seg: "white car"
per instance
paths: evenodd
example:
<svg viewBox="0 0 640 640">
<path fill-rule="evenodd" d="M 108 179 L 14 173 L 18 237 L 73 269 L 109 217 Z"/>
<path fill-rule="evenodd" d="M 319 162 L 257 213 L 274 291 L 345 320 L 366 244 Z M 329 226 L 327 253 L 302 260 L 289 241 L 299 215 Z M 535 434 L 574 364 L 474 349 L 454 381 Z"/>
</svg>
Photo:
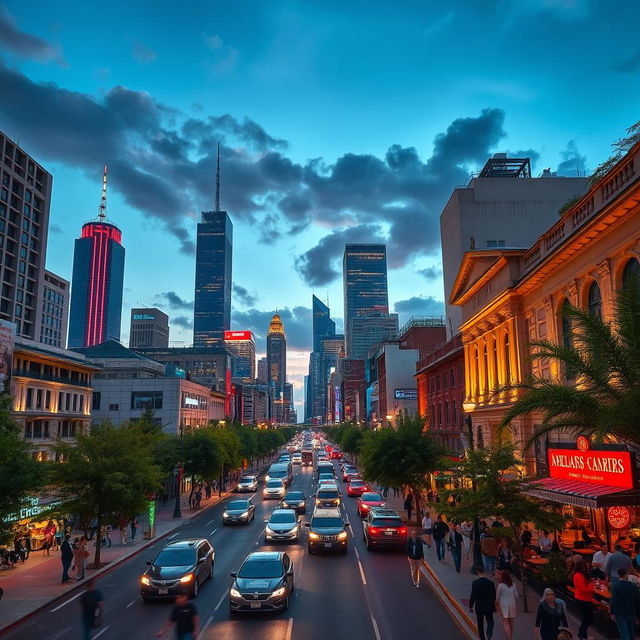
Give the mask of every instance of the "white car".
<svg viewBox="0 0 640 640">
<path fill-rule="evenodd" d="M 283 498 L 286 492 L 286 488 L 283 481 L 280 479 L 275 478 L 269 480 L 265 485 L 262 492 L 265 499 L 279 499 Z"/>
<path fill-rule="evenodd" d="M 302 462 L 302 454 L 300 453 L 294 453 L 292 456 L 292 461 L 291 459 L 292 464 L 301 464 Z"/>
<path fill-rule="evenodd" d="M 236 492 L 253 492 L 257 491 L 258 485 L 258 481 L 257 476 L 249 475 L 241 478 L 236 488 Z"/>
<path fill-rule="evenodd" d="M 297 540 L 299 535 L 299 524 L 300 520 L 295 511 L 291 509 L 277 509 L 272 512 L 269 520 L 265 520 L 265 537 L 266 541 L 290 541 Z"/>
</svg>

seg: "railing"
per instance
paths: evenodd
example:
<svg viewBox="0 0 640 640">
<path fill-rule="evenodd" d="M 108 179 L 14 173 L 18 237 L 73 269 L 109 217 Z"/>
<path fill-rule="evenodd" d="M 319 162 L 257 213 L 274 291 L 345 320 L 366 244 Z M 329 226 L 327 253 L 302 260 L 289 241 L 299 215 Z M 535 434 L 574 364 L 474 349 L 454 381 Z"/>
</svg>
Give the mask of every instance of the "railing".
<svg viewBox="0 0 640 640">
<path fill-rule="evenodd" d="M 444 316 L 412 316 L 399 331 L 399 335 L 401 336 L 411 329 L 417 327 L 445 327 L 445 320 Z"/>
<path fill-rule="evenodd" d="M 59 383 L 88 388 L 91 388 L 91 384 L 80 380 L 69 378 L 65 378 L 49 374 L 45 374 L 41 372 L 35 372 L 23 369 L 15 369 L 11 372 L 13 376 L 30 378 L 32 379 Z"/>
</svg>

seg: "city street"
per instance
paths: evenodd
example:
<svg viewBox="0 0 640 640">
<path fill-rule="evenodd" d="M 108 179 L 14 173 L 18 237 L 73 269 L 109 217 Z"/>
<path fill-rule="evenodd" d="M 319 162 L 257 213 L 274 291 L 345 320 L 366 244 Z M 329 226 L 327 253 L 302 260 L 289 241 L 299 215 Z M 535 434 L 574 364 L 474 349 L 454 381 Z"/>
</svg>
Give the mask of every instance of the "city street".
<svg viewBox="0 0 640 640">
<path fill-rule="evenodd" d="M 204 584 L 195 602 L 204 631 L 200 639 L 290 640 L 369 639 L 400 640 L 411 636 L 420 630 L 423 638 L 459 638 L 462 634 L 425 584 L 419 591 L 412 587 L 404 554 L 393 552 L 368 552 L 363 545 L 361 524 L 356 512 L 356 499 L 344 497 L 346 511 L 353 530 L 350 548 L 346 555 L 307 555 L 305 530 L 298 544 L 264 546 L 263 521 L 275 506 L 277 501 L 263 501 L 260 492 L 255 495 L 256 519 L 248 526 L 222 527 L 223 503 L 208 510 L 184 525 L 178 533 L 158 543 L 97 580 L 97 587 L 103 593 L 105 604 L 103 626 L 94 632 L 94 639 L 152 639 L 170 613 L 172 602 L 143 604 L 139 594 L 139 579 L 146 565 L 167 541 L 206 536 L 216 549 L 214 581 Z M 295 567 L 295 590 L 288 612 L 230 618 L 227 595 L 232 580 L 228 573 L 237 569 L 248 553 L 257 549 L 283 549 L 290 553 Z M 82 637 L 77 593 L 58 603 L 5 636 L 7 640 L 24 640 L 42 636 L 52 640 Z M 312 469 L 297 467 L 291 488 L 312 494 Z M 309 519 L 311 503 L 309 498 L 307 515 L 302 520 Z"/>
</svg>

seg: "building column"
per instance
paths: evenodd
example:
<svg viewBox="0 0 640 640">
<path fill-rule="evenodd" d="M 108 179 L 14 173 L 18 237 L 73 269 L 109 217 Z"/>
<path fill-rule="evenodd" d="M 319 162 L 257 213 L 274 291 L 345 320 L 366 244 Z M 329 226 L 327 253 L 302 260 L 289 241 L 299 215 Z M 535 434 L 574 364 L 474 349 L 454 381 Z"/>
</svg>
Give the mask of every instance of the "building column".
<svg viewBox="0 0 640 640">
<path fill-rule="evenodd" d="M 487 361 L 488 359 L 488 348 L 485 337 L 477 341 L 478 351 L 478 387 L 477 399 L 479 403 L 486 404 L 488 393 L 485 382 L 488 378 L 487 363 L 484 356 L 486 347 L 487 351 Z"/>
<path fill-rule="evenodd" d="M 602 316 L 605 321 L 609 321 L 613 319 L 615 310 L 614 287 L 612 281 L 609 260 L 607 259 L 598 265 L 596 270 L 597 274 L 597 279 L 600 289 L 602 304 Z"/>
<path fill-rule="evenodd" d="M 505 358 L 504 339 L 505 335 L 504 326 L 500 325 L 495 331 L 494 338 L 496 340 L 497 352 L 497 372 L 496 372 L 498 384 L 502 387 L 507 383 L 506 378 L 506 365 Z M 505 393 L 504 391 L 499 394 L 498 399 L 499 402 L 504 402 L 505 398 Z"/>
<path fill-rule="evenodd" d="M 522 342 L 518 329 L 519 328 L 515 317 L 510 317 L 507 324 L 509 333 L 509 352 L 507 356 L 509 359 L 509 366 L 511 377 L 511 383 L 515 383 L 518 384 L 522 382 L 522 367 L 519 355 L 521 351 L 520 346 Z"/>
<path fill-rule="evenodd" d="M 472 368 L 471 358 L 472 350 L 469 342 L 463 343 L 464 357 L 464 372 L 465 378 L 464 382 L 465 386 L 464 393 L 464 400 L 470 399 L 474 396 L 473 389 L 472 376 L 471 372 Z"/>
</svg>

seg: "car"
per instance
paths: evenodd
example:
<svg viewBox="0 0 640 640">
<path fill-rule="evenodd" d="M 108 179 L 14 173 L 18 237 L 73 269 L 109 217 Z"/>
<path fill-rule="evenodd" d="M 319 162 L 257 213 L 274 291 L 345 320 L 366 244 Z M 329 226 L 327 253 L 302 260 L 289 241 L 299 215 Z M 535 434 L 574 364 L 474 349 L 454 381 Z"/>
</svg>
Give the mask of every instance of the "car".
<svg viewBox="0 0 640 640">
<path fill-rule="evenodd" d="M 298 452 L 294 453 L 293 453 L 291 462 L 295 465 L 296 464 L 302 464 L 302 454 Z"/>
<path fill-rule="evenodd" d="M 335 477 L 332 473 L 328 473 L 324 472 L 318 475 L 318 483 L 319 483 L 324 480 L 328 480 L 332 482 L 335 482 Z"/>
<path fill-rule="evenodd" d="M 346 475 L 346 482 L 349 483 L 353 480 L 360 480 L 362 479 L 358 471 L 357 470 L 355 471 L 348 471 Z"/>
<path fill-rule="evenodd" d="M 313 454 L 312 450 L 311 450 L 306 447 L 304 448 L 301 455 L 302 461 L 302 465 L 305 466 L 312 466 L 313 462 Z"/>
<path fill-rule="evenodd" d="M 327 508 L 320 507 L 315 509 L 310 520 L 306 525 L 309 529 L 308 536 L 308 553 L 312 554 L 317 551 L 339 551 L 346 554 L 348 547 L 348 538 L 347 529 L 351 525 L 344 520 L 339 509 L 335 507 Z"/>
<path fill-rule="evenodd" d="M 223 520 L 222 524 L 225 526 L 229 524 L 248 524 L 255 518 L 255 506 L 250 499 L 235 499 L 226 503 L 224 512 L 223 513 Z"/>
<path fill-rule="evenodd" d="M 372 507 L 378 507 L 385 506 L 385 502 L 381 494 L 373 492 L 365 492 L 358 498 L 357 505 L 357 512 L 360 517 L 364 518 Z"/>
<path fill-rule="evenodd" d="M 328 485 L 337 487 L 335 479 L 323 479 L 318 481 L 317 488 L 319 489 Z"/>
<path fill-rule="evenodd" d="M 292 560 L 286 552 L 263 551 L 249 554 L 238 571 L 230 574 L 234 579 L 229 592 L 229 601 L 230 613 L 284 610 L 288 608 L 290 595 L 294 590 L 294 568 Z"/>
<path fill-rule="evenodd" d="M 279 499 L 283 498 L 286 492 L 285 484 L 282 480 L 278 478 L 274 478 L 269 480 L 265 485 L 262 492 L 265 499 Z"/>
<path fill-rule="evenodd" d="M 306 497 L 302 491 L 287 491 L 279 506 L 282 508 L 288 508 L 295 509 L 297 513 L 303 514 L 306 513 Z"/>
<path fill-rule="evenodd" d="M 190 598 L 195 598 L 199 592 L 200 585 L 213 577 L 215 560 L 215 552 L 210 543 L 205 539 L 188 539 L 169 543 L 157 554 L 153 560 L 147 563 L 149 567 L 140 578 L 140 593 L 143 601 L 172 598 L 186 591 Z"/>
<path fill-rule="evenodd" d="M 332 450 L 330 455 L 330 459 L 335 459 L 339 460 L 341 459 L 343 455 L 341 451 L 336 449 Z"/>
<path fill-rule="evenodd" d="M 341 502 L 341 493 L 336 485 L 327 484 L 318 488 L 316 494 L 314 494 L 316 507 L 339 507 Z"/>
<path fill-rule="evenodd" d="M 320 474 L 325 473 L 332 474 L 330 475 L 335 476 L 335 470 L 333 466 L 330 462 L 319 462 L 316 466 L 316 472 L 320 477 Z"/>
<path fill-rule="evenodd" d="M 366 492 L 371 490 L 368 484 L 362 480 L 354 479 L 349 482 L 347 489 L 347 495 L 350 497 L 355 497 L 360 496 Z"/>
<path fill-rule="evenodd" d="M 342 475 L 343 482 L 347 482 L 349 478 L 349 474 L 358 474 L 358 469 L 352 466 L 346 466 L 343 471 L 343 477 Z"/>
<path fill-rule="evenodd" d="M 390 546 L 404 549 L 407 543 L 408 528 L 402 521 L 397 512 L 392 509 L 385 507 L 372 507 L 363 522 L 363 536 L 367 549 L 371 550 L 375 547 Z"/>
<path fill-rule="evenodd" d="M 271 514 L 270 518 L 264 521 L 266 526 L 265 529 L 265 539 L 267 542 L 278 541 L 290 541 L 297 540 L 299 535 L 299 518 L 294 509 L 285 509 L 277 508 Z"/>
<path fill-rule="evenodd" d="M 248 475 L 242 477 L 238 483 L 236 490 L 238 492 L 253 492 L 257 491 L 258 485 L 258 481 L 257 476 L 252 475 Z"/>
</svg>

